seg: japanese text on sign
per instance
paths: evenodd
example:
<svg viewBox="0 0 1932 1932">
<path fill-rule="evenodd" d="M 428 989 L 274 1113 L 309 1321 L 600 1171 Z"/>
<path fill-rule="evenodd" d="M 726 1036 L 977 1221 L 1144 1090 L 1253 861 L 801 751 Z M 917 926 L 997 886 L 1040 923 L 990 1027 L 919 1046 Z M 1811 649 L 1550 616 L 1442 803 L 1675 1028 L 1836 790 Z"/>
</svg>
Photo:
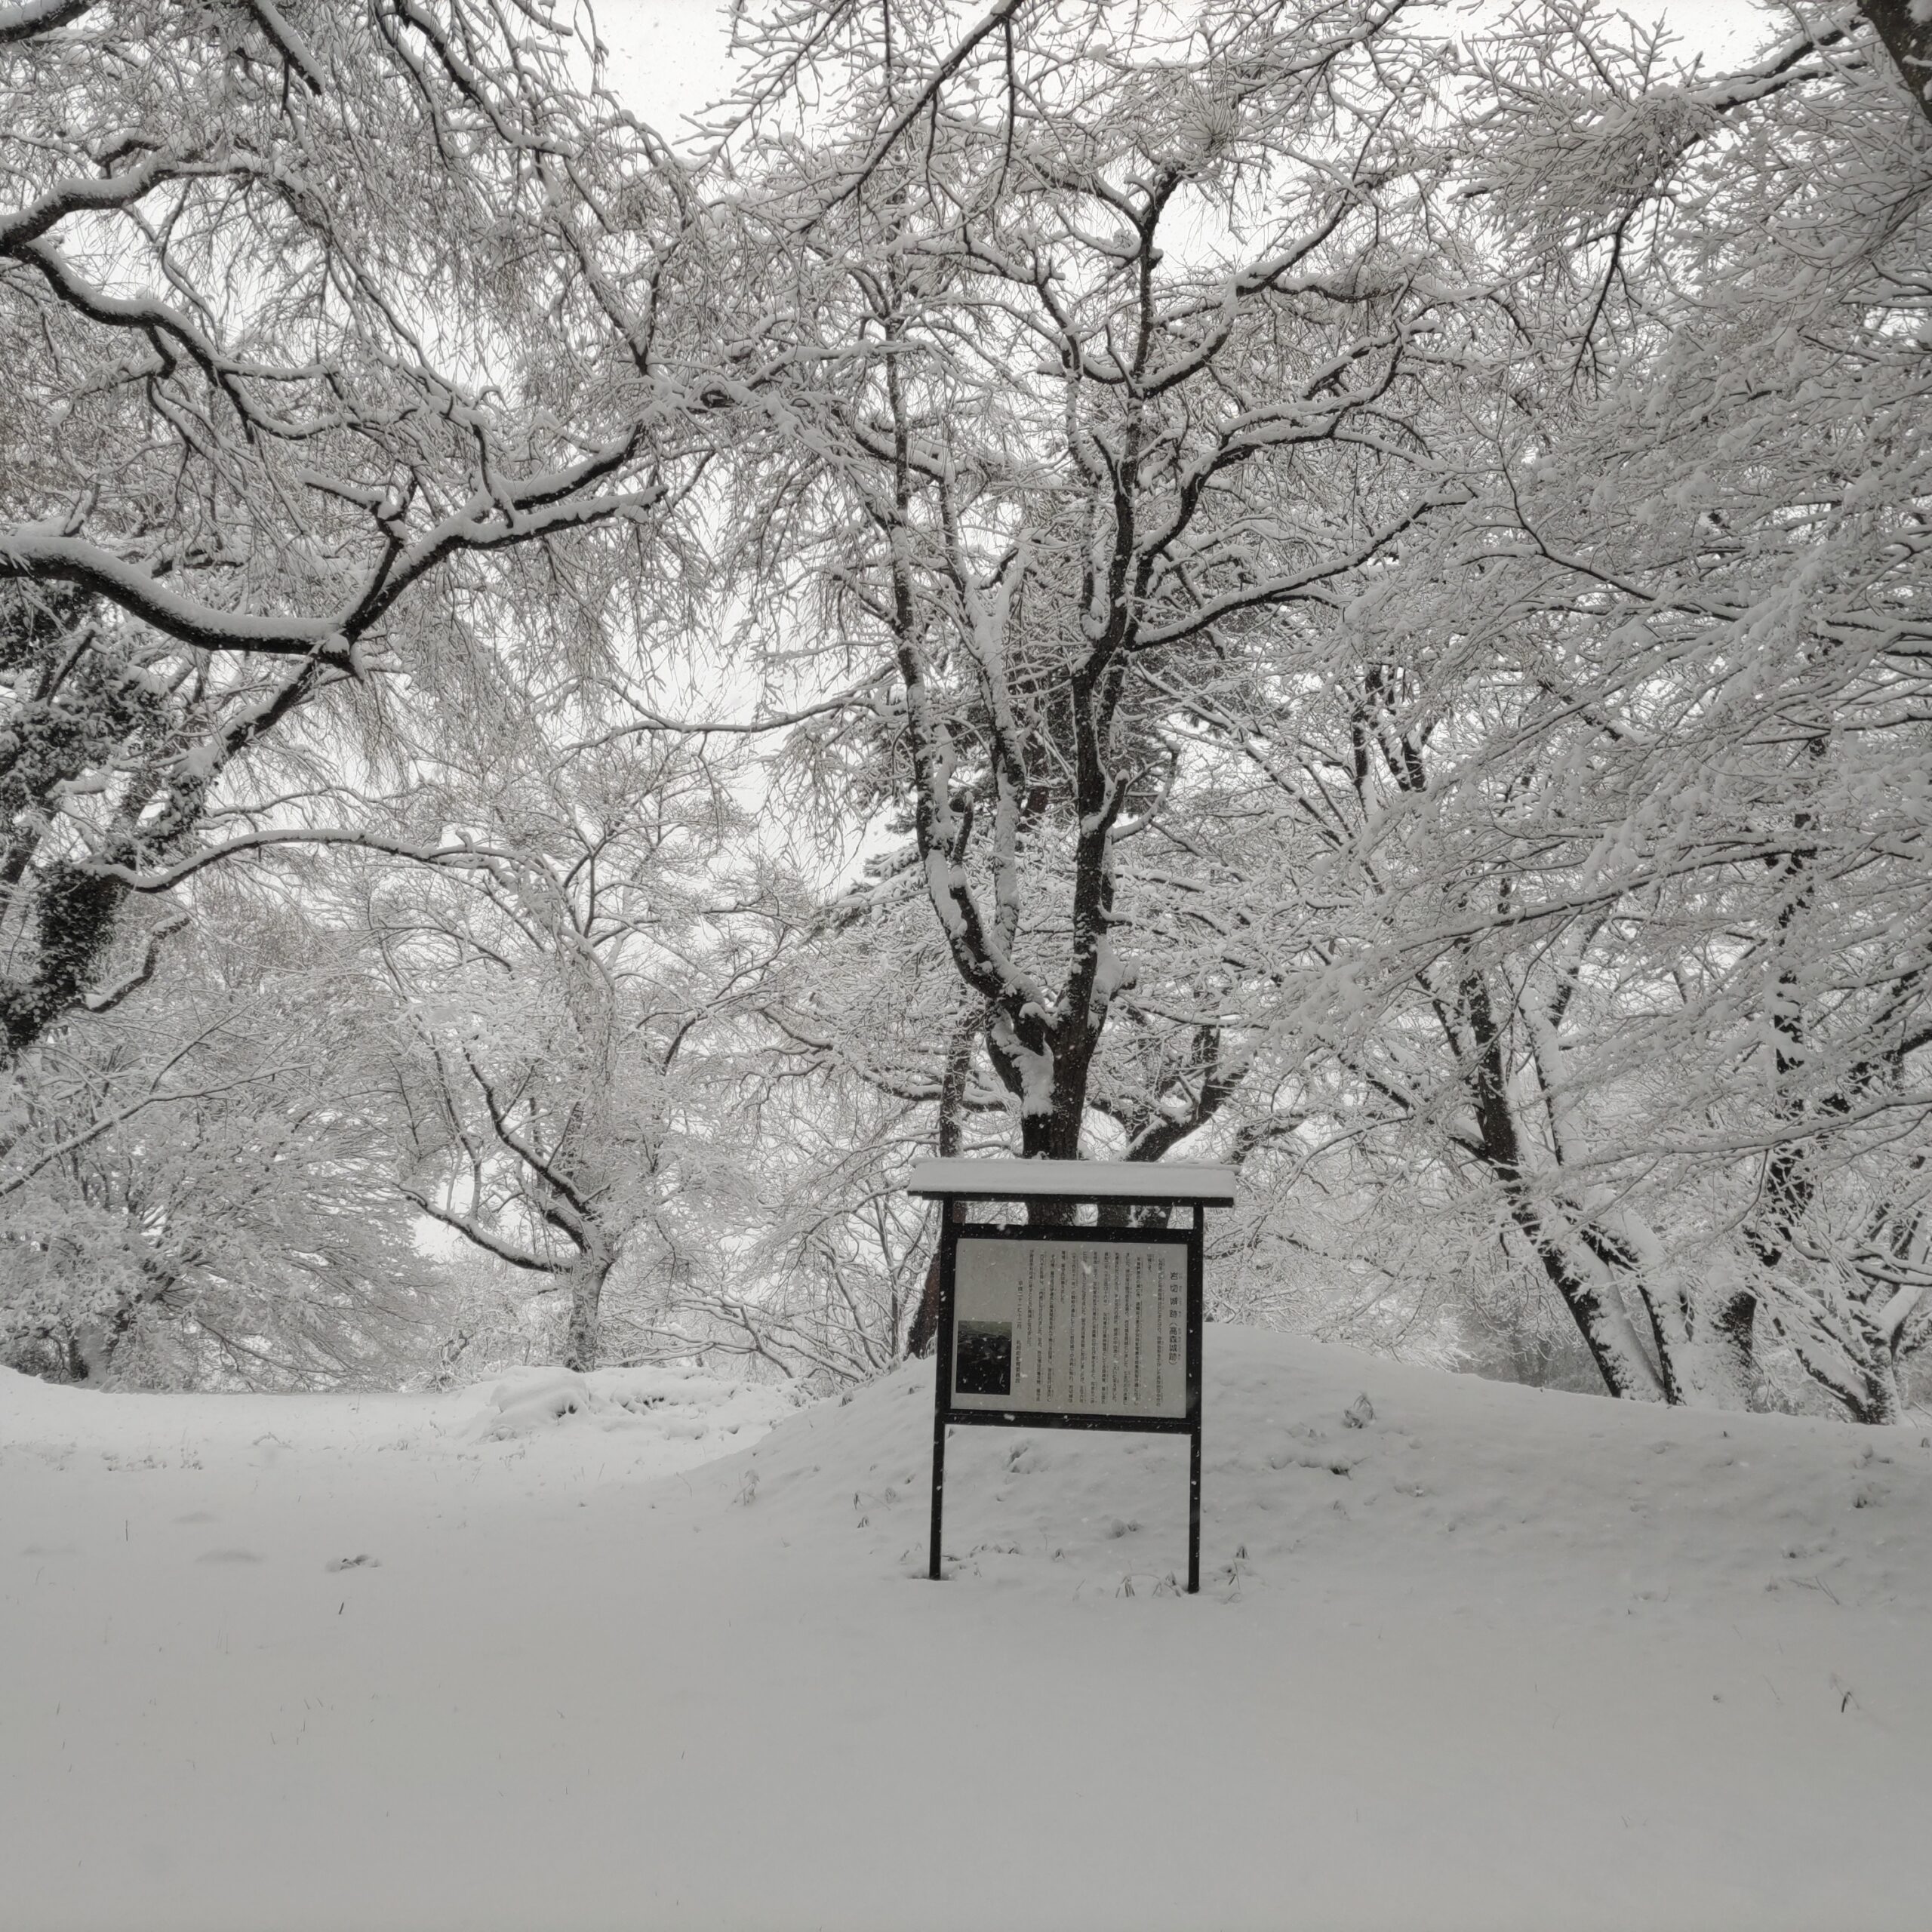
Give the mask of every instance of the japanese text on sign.
<svg viewBox="0 0 1932 1932">
<path fill-rule="evenodd" d="M 962 1238 L 957 1249 L 952 1400 L 957 1407 L 1179 1418 L 1188 1414 L 1186 1359 L 1187 1253 L 1182 1242 L 1124 1242 L 1091 1238 L 1038 1239 Z"/>
</svg>

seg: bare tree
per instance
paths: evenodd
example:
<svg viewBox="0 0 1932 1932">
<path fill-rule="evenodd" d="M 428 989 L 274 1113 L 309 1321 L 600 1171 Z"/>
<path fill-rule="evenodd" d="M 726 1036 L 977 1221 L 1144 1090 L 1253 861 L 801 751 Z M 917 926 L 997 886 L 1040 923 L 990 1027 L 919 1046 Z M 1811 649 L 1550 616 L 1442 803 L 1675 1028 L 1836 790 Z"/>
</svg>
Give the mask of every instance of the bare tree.
<svg viewBox="0 0 1932 1932">
<path fill-rule="evenodd" d="M 363 917 L 411 1016 L 398 1045 L 397 1085 L 407 1118 L 402 1156 L 404 1191 L 423 1213 L 568 1299 L 565 1361 L 578 1370 L 597 1365 L 606 1287 L 620 1260 L 654 1261 L 666 1290 L 700 1257 L 680 1236 L 680 1197 L 702 1198 L 710 1155 L 694 1063 L 706 1026 L 722 1022 L 753 964 L 707 920 L 717 863 L 742 824 L 724 774 L 678 740 L 598 729 L 580 712 L 514 706 L 493 721 L 447 719 L 418 760 L 416 808 L 424 822 L 466 828 L 471 855 L 463 865 L 383 869 L 365 884 Z"/>
<path fill-rule="evenodd" d="M 1467 474 L 1485 487 L 1337 626 L 1327 696 L 1263 734 L 1281 814 L 1334 826 L 1325 915 L 1278 894 L 1287 1026 L 1340 1059 L 1340 1145 L 1380 1139 L 1469 1177 L 1473 1215 L 1494 1214 L 1571 1312 L 1611 1392 L 1693 1401 L 1758 1399 L 1777 1358 L 1859 1420 L 1897 1412 L 1900 1364 L 1927 1338 L 1921 1255 L 1927 1021 L 1923 766 L 1923 453 L 1912 432 L 1924 377 L 1905 343 L 1926 217 L 1894 97 L 1864 61 L 1823 60 L 1807 35 L 1685 100 L 1648 35 L 1623 41 L 1561 14 L 1491 44 L 1498 103 L 1475 168 L 1501 238 L 1534 266 L 1511 289 L 1491 399 L 1470 412 Z"/>
<path fill-rule="evenodd" d="M 990 1060 L 1017 1103 L 1023 1152 L 1066 1158 L 1080 1150 L 1102 1035 L 1137 972 L 1121 866 L 1129 840 L 1152 846 L 1186 774 L 1171 690 L 1268 622 L 1333 601 L 1417 519 L 1457 493 L 1405 414 L 1425 356 L 1442 353 L 1446 278 L 1420 266 L 1411 160 L 1386 126 L 1411 56 L 1384 10 L 1211 11 L 1170 42 L 998 12 L 944 60 L 911 62 L 917 29 L 893 8 L 840 16 L 841 56 L 863 66 L 847 119 L 761 183 L 750 218 L 785 223 L 765 275 L 792 290 L 818 373 L 792 388 L 755 485 L 759 558 L 782 530 L 789 565 L 767 598 L 774 649 L 793 649 L 799 595 L 816 598 L 845 663 L 882 668 L 897 682 L 888 718 L 908 774 L 919 872 L 961 980 L 984 1013 Z M 1152 1158 L 1213 1115 L 1231 1073 L 1211 1028 L 1182 1054 L 1192 1114 L 1143 1118 L 1119 1103 L 1130 1152 Z"/>
<path fill-rule="evenodd" d="M 55 1379 L 165 1386 L 214 1380 L 260 1386 L 390 1385 L 432 1359 L 451 1285 L 419 1251 L 383 1152 L 392 1134 L 378 983 L 352 934 L 325 928 L 291 895 L 254 891 L 198 908 L 195 929 L 173 946 L 149 981 L 106 1016 L 53 1023 L 15 1066 L 0 1121 L 0 1358 Z"/>
<path fill-rule="evenodd" d="M 0 420 L 0 616 L 13 675 L 1 702 L 14 789 L 32 795 L 32 832 L 17 831 L 0 873 L 0 1054 L 14 1055 L 97 987 L 126 895 L 165 890 L 232 844 L 205 838 L 225 776 L 325 698 L 337 732 L 352 718 L 365 731 L 398 687 L 438 678 L 479 640 L 478 601 L 503 578 L 486 558 L 648 520 L 689 469 L 683 401 L 705 407 L 662 327 L 664 278 L 693 218 L 682 170 L 600 89 L 594 55 L 546 6 L 375 0 L 368 7 L 178 6 L 11 5 L 0 11 L 0 346 L 11 375 Z M 317 828 L 297 810 L 232 847 Z"/>
</svg>

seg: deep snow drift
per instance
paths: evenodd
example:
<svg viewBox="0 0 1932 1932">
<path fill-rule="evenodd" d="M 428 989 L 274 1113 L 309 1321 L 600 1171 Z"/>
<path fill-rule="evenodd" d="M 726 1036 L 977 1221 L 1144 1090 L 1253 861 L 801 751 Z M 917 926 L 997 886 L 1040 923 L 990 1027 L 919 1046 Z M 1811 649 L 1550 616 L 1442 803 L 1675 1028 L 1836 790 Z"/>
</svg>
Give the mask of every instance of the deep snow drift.
<svg viewBox="0 0 1932 1932">
<path fill-rule="evenodd" d="M 672 1375 L 546 1376 L 439 1397 L 134 1397 L 55 1390 L 0 1372 L 0 1927 L 131 1928 L 917 1927 L 1923 1927 L 1932 1912 L 1924 1806 L 1932 1790 L 1932 1444 L 1910 1432 L 1673 1413 L 1450 1378 L 1272 1335 L 1209 1328 L 1203 1595 L 1174 1594 L 1186 1532 L 1183 1441 L 958 1431 L 948 1453 L 948 1583 L 924 1581 L 931 1371 L 915 1364 L 851 1398 L 790 1414 L 775 1392 Z"/>
</svg>

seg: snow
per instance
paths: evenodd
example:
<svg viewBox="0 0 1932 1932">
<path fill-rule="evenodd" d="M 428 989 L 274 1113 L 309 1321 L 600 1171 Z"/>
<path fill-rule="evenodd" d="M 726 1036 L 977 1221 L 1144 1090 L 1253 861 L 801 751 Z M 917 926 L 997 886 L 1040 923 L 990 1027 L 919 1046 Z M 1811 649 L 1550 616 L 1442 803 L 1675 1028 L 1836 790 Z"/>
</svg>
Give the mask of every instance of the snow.
<svg viewBox="0 0 1932 1932">
<path fill-rule="evenodd" d="M 1932 1447 L 1920 1432 L 1665 1410 L 1451 1378 L 1287 1337 L 1209 1327 L 1202 1595 L 1176 1594 L 1186 1521 L 1184 1441 L 987 1429 L 955 1432 L 948 1453 L 948 1582 L 924 1580 L 931 1386 L 928 1364 L 792 1413 L 777 1391 L 664 1372 L 531 1373 L 450 1395 L 104 1396 L 0 1377 L 0 1924 L 166 1929 L 1073 1927 L 1916 1928 L 1927 1921 L 1922 1811 L 1932 1770 Z"/>
<path fill-rule="evenodd" d="M 634 1447 L 648 1439 L 660 1442 L 712 1441 L 734 1447 L 728 1438 L 760 1435 L 794 1407 L 781 1391 L 769 1386 L 723 1382 L 662 1367 L 580 1374 L 561 1368 L 533 1369 L 507 1377 L 488 1392 L 486 1409 L 465 1432 L 473 1439 L 500 1441 L 547 1432 L 549 1426 L 574 1416 L 606 1432 L 620 1432 Z"/>
<path fill-rule="evenodd" d="M 1227 1205 L 1235 1198 L 1235 1170 L 1225 1165 L 1076 1160 L 1011 1159 L 974 1157 L 918 1159 L 912 1166 L 907 1185 L 909 1193 L 931 1197 L 949 1195 L 1011 1201 L 1034 1196 L 1057 1196 L 1083 1201 L 1192 1201 Z"/>
</svg>

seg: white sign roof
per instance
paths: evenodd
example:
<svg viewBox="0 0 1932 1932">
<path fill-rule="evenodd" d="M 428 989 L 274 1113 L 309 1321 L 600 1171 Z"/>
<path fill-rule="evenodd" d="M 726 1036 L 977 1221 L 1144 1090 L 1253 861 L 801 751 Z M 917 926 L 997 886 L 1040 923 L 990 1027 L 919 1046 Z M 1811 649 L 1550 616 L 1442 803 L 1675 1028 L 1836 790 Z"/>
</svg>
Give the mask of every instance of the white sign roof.
<svg viewBox="0 0 1932 1932">
<path fill-rule="evenodd" d="M 1232 1204 L 1236 1173 L 1231 1167 L 1219 1164 L 975 1158 L 921 1160 L 913 1164 L 906 1190 L 915 1196 L 1008 1200 L 1050 1196 L 1084 1201 L 1118 1200 L 1145 1202 L 1199 1202 L 1214 1205 Z"/>
</svg>

